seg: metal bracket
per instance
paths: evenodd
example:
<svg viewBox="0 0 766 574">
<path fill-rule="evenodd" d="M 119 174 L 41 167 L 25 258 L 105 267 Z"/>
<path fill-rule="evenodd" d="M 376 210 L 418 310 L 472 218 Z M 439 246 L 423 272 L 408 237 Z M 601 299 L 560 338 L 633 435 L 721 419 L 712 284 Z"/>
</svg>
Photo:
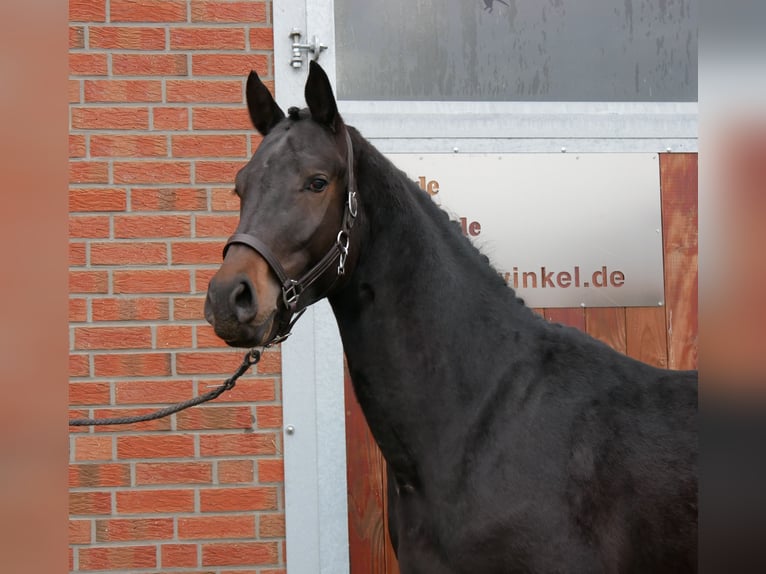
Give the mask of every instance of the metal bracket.
<svg viewBox="0 0 766 574">
<path fill-rule="evenodd" d="M 295 69 L 301 68 L 303 64 L 303 52 L 314 54 L 314 60 L 318 60 L 319 57 L 322 51 L 327 49 L 327 46 L 320 43 L 318 37 L 319 36 L 314 36 L 310 44 L 301 44 L 300 41 L 302 33 L 299 29 L 292 29 L 289 35 L 292 41 L 292 56 L 290 62 L 290 66 Z"/>
</svg>

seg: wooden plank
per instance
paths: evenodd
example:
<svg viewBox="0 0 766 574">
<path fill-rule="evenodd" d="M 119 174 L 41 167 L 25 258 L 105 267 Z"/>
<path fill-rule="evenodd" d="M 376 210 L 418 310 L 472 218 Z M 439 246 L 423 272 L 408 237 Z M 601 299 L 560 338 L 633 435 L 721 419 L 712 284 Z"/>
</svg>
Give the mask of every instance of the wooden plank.
<svg viewBox="0 0 766 574">
<path fill-rule="evenodd" d="M 585 316 L 586 332 L 595 338 L 600 340 L 623 354 L 627 354 L 626 331 L 626 313 L 625 308 L 621 307 L 603 308 L 594 307 L 586 309 Z"/>
<path fill-rule="evenodd" d="M 632 307 L 626 308 L 626 350 L 628 355 L 644 362 L 663 368 L 667 368 L 667 336 L 664 307 Z"/>
<path fill-rule="evenodd" d="M 665 290 L 665 309 L 668 332 L 668 366 L 675 369 L 697 369 L 698 305 L 698 168 L 697 154 L 660 154 Z"/>
<path fill-rule="evenodd" d="M 385 489 L 382 478 L 385 470 L 382 456 L 370 432 L 365 419 L 356 399 L 348 372 L 346 367 L 345 378 L 347 465 L 350 574 L 387 574 L 385 554 L 386 539 L 385 535 L 383 502 Z"/>
<path fill-rule="evenodd" d="M 577 307 L 572 308 L 555 308 L 545 309 L 544 316 L 549 321 L 559 323 L 577 328 L 585 332 L 585 308 Z"/>
<path fill-rule="evenodd" d="M 388 515 L 388 500 L 387 477 L 386 466 L 384 461 L 382 477 L 383 495 L 384 523 L 385 543 L 384 554 L 386 574 L 400 574 L 398 561 L 391 542 L 389 534 Z"/>
</svg>

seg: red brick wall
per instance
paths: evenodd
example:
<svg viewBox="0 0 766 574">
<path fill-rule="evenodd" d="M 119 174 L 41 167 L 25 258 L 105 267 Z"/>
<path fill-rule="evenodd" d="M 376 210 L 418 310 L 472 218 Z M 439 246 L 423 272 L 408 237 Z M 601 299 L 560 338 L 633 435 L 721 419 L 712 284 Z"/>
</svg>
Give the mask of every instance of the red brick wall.
<svg viewBox="0 0 766 574">
<path fill-rule="evenodd" d="M 222 346 L 202 317 L 205 286 L 217 267 L 223 242 L 236 225 L 238 202 L 231 192 L 234 174 L 260 142 L 251 128 L 243 100 L 244 79 L 251 68 L 268 80 L 274 76 L 270 1 L 142 0 L 70 0 L 70 390 L 71 416 L 105 416 L 143 412 L 205 392 L 229 376 L 243 355 Z M 70 433 L 70 571 L 86 571 L 283 573 L 285 561 L 279 350 L 267 352 L 257 370 L 239 381 L 235 389 L 212 403 L 159 421 L 129 426 L 77 430 Z"/>
</svg>

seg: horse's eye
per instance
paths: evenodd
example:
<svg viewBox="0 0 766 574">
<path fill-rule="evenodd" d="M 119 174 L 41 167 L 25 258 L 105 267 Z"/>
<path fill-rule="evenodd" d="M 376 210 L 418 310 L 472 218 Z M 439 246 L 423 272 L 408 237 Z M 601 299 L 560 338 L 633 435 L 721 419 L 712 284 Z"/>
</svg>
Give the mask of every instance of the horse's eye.
<svg viewBox="0 0 766 574">
<path fill-rule="evenodd" d="M 328 184 L 326 180 L 322 178 L 315 178 L 311 180 L 309 186 L 310 190 L 314 192 L 321 192 L 325 190 Z"/>
</svg>

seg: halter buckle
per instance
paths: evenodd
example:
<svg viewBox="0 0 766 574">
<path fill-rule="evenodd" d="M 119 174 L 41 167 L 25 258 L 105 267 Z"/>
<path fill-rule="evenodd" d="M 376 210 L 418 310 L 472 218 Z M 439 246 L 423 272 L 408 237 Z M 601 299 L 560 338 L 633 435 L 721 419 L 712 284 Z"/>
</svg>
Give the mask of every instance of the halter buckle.
<svg viewBox="0 0 766 574">
<path fill-rule="evenodd" d="M 290 279 L 288 284 L 282 286 L 282 291 L 283 301 L 288 309 L 293 310 L 303 290 L 303 286 L 296 280 Z"/>
<path fill-rule="evenodd" d="M 349 215 L 354 219 L 357 215 L 358 209 L 357 199 L 357 195 L 355 191 L 349 190 L 348 195 L 347 202 Z"/>
</svg>

